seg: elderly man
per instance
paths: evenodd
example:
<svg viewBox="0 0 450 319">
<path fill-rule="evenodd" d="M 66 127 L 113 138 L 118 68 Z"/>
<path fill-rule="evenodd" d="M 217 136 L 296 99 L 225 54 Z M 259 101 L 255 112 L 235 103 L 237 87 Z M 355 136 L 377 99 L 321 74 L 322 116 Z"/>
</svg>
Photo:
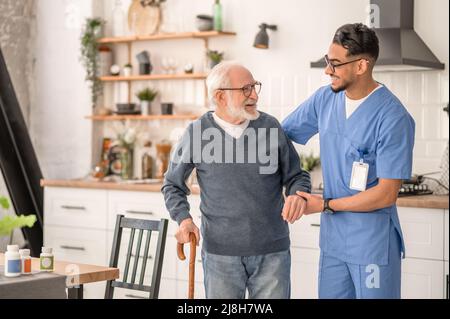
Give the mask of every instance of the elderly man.
<svg viewBox="0 0 450 319">
<path fill-rule="evenodd" d="M 246 68 L 236 63 L 226 62 L 214 67 L 207 80 L 208 94 L 215 111 L 207 113 L 188 127 L 174 153 L 162 189 L 170 216 L 180 225 L 176 237 L 179 243 L 188 243 L 190 233 L 194 233 L 198 243 L 200 238 L 199 230 L 192 220 L 187 199 L 190 192 L 185 182 L 195 167 L 201 191 L 202 233 L 203 241 L 202 252 L 206 297 L 216 299 L 235 299 L 244 298 L 247 290 L 249 298 L 290 298 L 290 244 L 288 222 L 294 222 L 303 212 L 306 206 L 303 198 L 296 195 L 296 191 L 310 192 L 310 175 L 301 169 L 298 155 L 276 119 L 267 114 L 257 111 L 258 95 L 262 86 Z M 283 196 L 283 186 L 286 187 L 286 202 Z"/>
</svg>

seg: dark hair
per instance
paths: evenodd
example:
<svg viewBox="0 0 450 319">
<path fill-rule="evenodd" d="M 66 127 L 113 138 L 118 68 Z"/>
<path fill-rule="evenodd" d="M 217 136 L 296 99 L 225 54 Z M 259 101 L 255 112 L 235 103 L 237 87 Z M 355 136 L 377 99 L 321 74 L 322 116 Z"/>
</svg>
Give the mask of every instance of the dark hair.
<svg viewBox="0 0 450 319">
<path fill-rule="evenodd" d="M 350 55 L 360 55 L 365 54 L 370 56 L 376 61 L 379 55 L 379 41 L 377 36 L 374 30 L 361 23 L 357 23 L 353 24 L 348 24 L 344 25 L 337 30 L 333 39 L 333 43 L 340 45 L 347 49 Z"/>
</svg>

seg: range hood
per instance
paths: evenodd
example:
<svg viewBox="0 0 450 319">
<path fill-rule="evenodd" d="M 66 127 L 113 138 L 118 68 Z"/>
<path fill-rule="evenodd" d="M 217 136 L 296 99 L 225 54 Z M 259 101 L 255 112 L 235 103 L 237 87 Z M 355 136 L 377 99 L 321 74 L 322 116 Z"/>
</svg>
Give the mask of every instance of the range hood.
<svg viewBox="0 0 450 319">
<path fill-rule="evenodd" d="M 373 25 L 376 33 L 379 39 L 380 47 L 380 54 L 375 68 L 374 72 L 439 70 L 444 69 L 445 65 L 438 60 L 438 59 L 414 30 L 414 0 L 371 0 L 369 3 L 379 9 L 379 26 Z M 323 58 L 320 61 L 310 63 L 312 68 L 324 68 L 326 64 Z"/>
</svg>

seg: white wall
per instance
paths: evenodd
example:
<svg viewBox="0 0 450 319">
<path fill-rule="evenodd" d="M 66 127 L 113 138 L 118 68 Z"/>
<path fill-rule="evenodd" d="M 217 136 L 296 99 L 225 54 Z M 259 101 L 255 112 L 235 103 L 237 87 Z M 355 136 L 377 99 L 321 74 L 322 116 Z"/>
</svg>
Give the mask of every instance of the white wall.
<svg viewBox="0 0 450 319">
<path fill-rule="evenodd" d="M 88 87 L 84 79 L 86 74 L 79 61 L 80 51 L 79 47 L 81 30 L 81 26 L 85 17 L 93 15 L 92 0 L 68 0 L 64 1 L 38 0 L 36 5 L 37 24 L 35 32 L 35 51 L 34 72 L 35 88 L 34 101 L 31 113 L 30 131 L 43 173 L 45 178 L 72 178 L 81 177 L 87 174 L 90 168 L 91 140 L 91 122 L 83 118 L 91 113 L 90 96 Z"/>
</svg>

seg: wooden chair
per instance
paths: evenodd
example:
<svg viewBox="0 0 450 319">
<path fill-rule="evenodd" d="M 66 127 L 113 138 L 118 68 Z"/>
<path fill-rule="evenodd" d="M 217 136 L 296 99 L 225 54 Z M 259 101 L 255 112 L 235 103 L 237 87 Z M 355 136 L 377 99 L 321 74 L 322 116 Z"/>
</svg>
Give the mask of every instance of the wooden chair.
<svg viewBox="0 0 450 319">
<path fill-rule="evenodd" d="M 163 261 L 165 244 L 168 224 L 168 219 L 162 219 L 159 221 L 127 218 L 122 215 L 118 215 L 117 217 L 113 243 L 109 267 L 117 268 L 119 259 L 123 229 L 130 229 L 130 236 L 126 256 L 125 266 L 123 270 L 123 276 L 122 281 L 115 280 L 107 282 L 105 294 L 105 299 L 112 299 L 114 294 L 114 288 L 123 288 L 132 290 L 149 292 L 149 299 L 157 299 L 158 297 Z M 159 232 L 155 254 L 154 255 L 153 268 L 150 286 L 144 285 L 144 280 L 146 267 L 149 260 L 149 250 L 152 231 Z M 136 283 L 136 275 L 140 258 L 142 261 L 139 283 Z M 147 233 L 143 252 L 142 256 L 141 249 L 144 232 Z M 136 230 L 138 230 L 136 247 L 133 253 L 133 246 Z M 132 269 L 131 278 L 128 278 L 132 256 L 134 260 Z"/>
</svg>

